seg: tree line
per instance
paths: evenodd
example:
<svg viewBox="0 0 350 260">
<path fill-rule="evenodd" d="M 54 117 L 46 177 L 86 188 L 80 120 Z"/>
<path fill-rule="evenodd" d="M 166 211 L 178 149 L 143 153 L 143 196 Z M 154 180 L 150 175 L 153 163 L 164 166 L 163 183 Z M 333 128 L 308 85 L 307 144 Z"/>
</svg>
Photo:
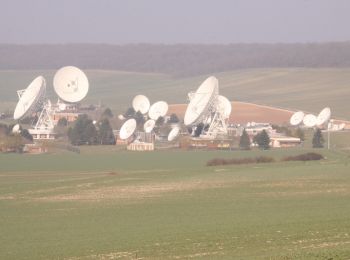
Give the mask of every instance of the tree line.
<svg viewBox="0 0 350 260">
<path fill-rule="evenodd" d="M 68 44 L 46 45 L 24 45 L 0 44 L 0 70 L 15 69 L 56 69 L 66 64 L 68 59 L 72 65 L 78 66 L 84 69 L 101 69 L 159 73 L 163 73 L 181 76 L 188 76 L 251 68 L 294 67 L 308 67 L 312 68 L 329 67 L 350 67 L 350 42 L 334 43 L 284 44 L 237 44 L 217 45 L 183 44 L 166 45 L 158 44 L 139 44 L 119 45 L 97 44 Z"/>
</svg>

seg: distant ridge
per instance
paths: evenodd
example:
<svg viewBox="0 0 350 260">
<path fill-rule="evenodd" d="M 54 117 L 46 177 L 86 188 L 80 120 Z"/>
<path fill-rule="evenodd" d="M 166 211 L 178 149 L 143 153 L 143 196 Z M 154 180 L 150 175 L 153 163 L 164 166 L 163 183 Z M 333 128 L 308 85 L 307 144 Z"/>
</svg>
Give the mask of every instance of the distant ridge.
<svg viewBox="0 0 350 260">
<path fill-rule="evenodd" d="M 84 69 L 116 70 L 142 72 L 161 73 L 179 76 L 190 76 L 251 68 L 304 67 L 308 68 L 341 67 L 350 67 L 350 41 L 341 43 L 321 43 L 299 44 L 245 44 L 211 45 L 181 44 L 172 45 L 148 44 L 115 45 L 99 44 L 74 44 L 52 45 L 18 45 L 0 44 L 0 70 L 56 69 L 64 65 L 75 65 Z"/>
</svg>

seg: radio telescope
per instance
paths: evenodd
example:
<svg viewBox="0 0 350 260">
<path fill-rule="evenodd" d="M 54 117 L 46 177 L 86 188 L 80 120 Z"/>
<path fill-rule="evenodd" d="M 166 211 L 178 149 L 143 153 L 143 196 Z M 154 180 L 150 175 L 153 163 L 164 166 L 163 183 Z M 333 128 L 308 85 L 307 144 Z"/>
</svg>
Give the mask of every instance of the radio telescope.
<svg viewBox="0 0 350 260">
<path fill-rule="evenodd" d="M 329 121 L 331 116 L 331 111 L 329 107 L 325 107 L 319 114 L 317 117 L 317 126 L 321 126 L 327 124 L 328 124 Z"/>
<path fill-rule="evenodd" d="M 72 66 L 67 66 L 58 70 L 55 75 L 53 81 L 54 89 L 57 95 L 64 101 L 70 103 L 76 103 L 81 101 L 87 95 L 89 88 L 89 83 L 87 77 L 83 71 L 76 67 Z"/>
<path fill-rule="evenodd" d="M 129 138 L 135 131 L 136 129 L 137 123 L 135 119 L 131 118 L 132 119 L 127 120 L 122 126 L 120 130 L 119 135 L 120 139 L 124 140 Z"/>
<path fill-rule="evenodd" d="M 168 135 L 168 140 L 169 142 L 174 140 L 179 134 L 180 132 L 180 128 L 178 127 L 174 127 L 170 132 Z"/>
<path fill-rule="evenodd" d="M 198 124 L 202 124 L 209 125 L 206 131 L 201 134 L 201 137 L 208 138 L 215 138 L 219 134 L 227 134 L 227 128 L 226 121 L 229 117 L 232 109 L 231 104 L 228 99 L 222 96 L 219 96 L 219 86 L 217 78 L 211 76 L 204 81 L 197 90 L 197 91 L 193 93 L 189 93 L 190 102 L 186 110 L 184 120 L 184 124 L 187 126 L 191 126 L 194 130 Z"/>
<path fill-rule="evenodd" d="M 46 91 L 46 82 L 43 76 L 38 76 L 40 77 L 35 78 L 31 83 L 26 89 L 17 91 L 17 92 L 19 99 L 14 112 L 14 117 L 13 115 L 14 120 L 18 120 L 24 118 L 33 113 L 38 111 L 41 107 L 43 102 Z"/>
<path fill-rule="evenodd" d="M 300 125 L 303 121 L 304 117 L 304 112 L 300 111 L 296 112 L 292 115 L 290 119 L 290 123 L 292 126 L 296 126 Z"/>
<path fill-rule="evenodd" d="M 315 115 L 311 114 L 307 114 L 303 119 L 303 123 L 306 127 L 311 128 L 315 127 L 317 123 L 317 117 Z"/>
<path fill-rule="evenodd" d="M 167 113 L 168 109 L 168 104 L 164 101 L 158 101 L 151 106 L 149 110 L 149 117 L 154 120 L 156 120 L 160 117 L 164 117 Z"/>
<path fill-rule="evenodd" d="M 155 120 L 151 119 L 150 119 L 146 121 L 144 125 L 144 131 L 147 133 L 151 133 L 155 126 L 155 122 L 156 124 Z"/>
<path fill-rule="evenodd" d="M 142 95 L 139 95 L 135 96 L 132 102 L 133 110 L 134 108 L 135 112 L 142 112 L 140 113 L 145 114 L 149 111 L 150 105 L 149 99 L 146 96 Z"/>
</svg>

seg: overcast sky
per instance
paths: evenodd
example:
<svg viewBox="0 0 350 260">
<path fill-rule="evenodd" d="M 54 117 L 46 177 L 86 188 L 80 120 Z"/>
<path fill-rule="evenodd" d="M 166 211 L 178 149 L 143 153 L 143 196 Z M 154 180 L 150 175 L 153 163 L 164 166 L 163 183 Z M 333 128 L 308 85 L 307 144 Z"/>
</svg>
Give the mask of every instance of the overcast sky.
<svg viewBox="0 0 350 260">
<path fill-rule="evenodd" d="M 21 0 L 0 0 L 0 43 L 106 43 L 115 44 L 138 43 L 238 43 L 313 42 L 350 41 L 350 0 L 178 0 Z"/>
</svg>

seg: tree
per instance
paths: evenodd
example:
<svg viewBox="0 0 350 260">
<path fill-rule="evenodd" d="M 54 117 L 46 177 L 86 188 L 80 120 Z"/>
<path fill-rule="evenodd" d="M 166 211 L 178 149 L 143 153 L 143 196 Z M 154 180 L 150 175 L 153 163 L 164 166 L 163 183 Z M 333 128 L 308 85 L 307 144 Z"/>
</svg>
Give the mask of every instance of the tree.
<svg viewBox="0 0 350 260">
<path fill-rule="evenodd" d="M 70 140 L 73 145 L 82 145 L 87 144 L 91 145 L 97 143 L 97 131 L 91 119 L 89 119 L 87 115 L 85 114 L 79 116 L 77 120 L 75 122 L 74 126 L 68 129 L 68 136 Z"/>
<path fill-rule="evenodd" d="M 136 112 L 135 111 L 133 108 L 134 107 L 129 107 L 131 108 L 128 108 L 126 112 L 125 112 L 123 116 L 126 118 L 130 118 L 134 117 Z"/>
<path fill-rule="evenodd" d="M 27 129 L 23 129 L 22 131 L 21 129 L 20 135 L 27 140 L 32 142 L 33 141 L 33 137 L 29 132 Z"/>
<path fill-rule="evenodd" d="M 324 146 L 324 141 L 325 143 L 321 130 L 319 129 L 317 129 L 313 136 L 312 142 L 313 148 L 323 148 Z"/>
<path fill-rule="evenodd" d="M 169 122 L 170 123 L 178 123 L 180 121 L 178 117 L 175 113 L 173 113 L 170 115 Z"/>
<path fill-rule="evenodd" d="M 59 119 L 57 123 L 57 126 L 62 127 L 66 127 L 68 124 L 68 122 L 66 118 L 64 117 L 63 117 Z"/>
<path fill-rule="evenodd" d="M 266 150 L 270 148 L 270 139 L 266 131 L 264 129 L 263 131 L 257 134 L 254 138 L 254 142 L 258 144 L 259 148 Z"/>
<path fill-rule="evenodd" d="M 163 125 L 165 121 L 164 117 L 160 117 L 162 116 L 158 117 L 158 119 L 156 121 L 156 125 L 159 126 Z"/>
<path fill-rule="evenodd" d="M 304 131 L 300 128 L 297 128 L 296 133 L 295 131 L 295 136 L 299 138 L 300 138 L 301 141 L 304 141 L 305 139 L 305 135 Z"/>
<path fill-rule="evenodd" d="M 199 137 L 201 134 L 203 130 L 204 126 L 204 125 L 205 124 L 201 123 L 197 125 L 194 132 L 194 137 Z"/>
<path fill-rule="evenodd" d="M 245 129 L 244 129 L 242 134 L 240 138 L 239 146 L 241 149 L 248 150 L 250 149 L 250 145 L 251 145 L 250 139 Z"/>
<path fill-rule="evenodd" d="M 135 113 L 134 117 L 137 123 L 137 125 L 142 125 L 142 128 L 144 123 L 145 123 L 145 119 L 143 115 L 143 114 L 139 111 Z"/>
<path fill-rule="evenodd" d="M 101 117 L 103 118 L 105 117 L 109 118 L 113 118 L 113 114 L 110 108 L 106 108 L 102 114 Z"/>
<path fill-rule="evenodd" d="M 103 145 L 108 145 L 115 144 L 115 138 L 113 132 L 113 130 L 108 119 L 106 117 L 105 119 L 101 119 L 103 120 L 99 122 L 99 126 L 98 133 L 99 143 Z"/>
</svg>

